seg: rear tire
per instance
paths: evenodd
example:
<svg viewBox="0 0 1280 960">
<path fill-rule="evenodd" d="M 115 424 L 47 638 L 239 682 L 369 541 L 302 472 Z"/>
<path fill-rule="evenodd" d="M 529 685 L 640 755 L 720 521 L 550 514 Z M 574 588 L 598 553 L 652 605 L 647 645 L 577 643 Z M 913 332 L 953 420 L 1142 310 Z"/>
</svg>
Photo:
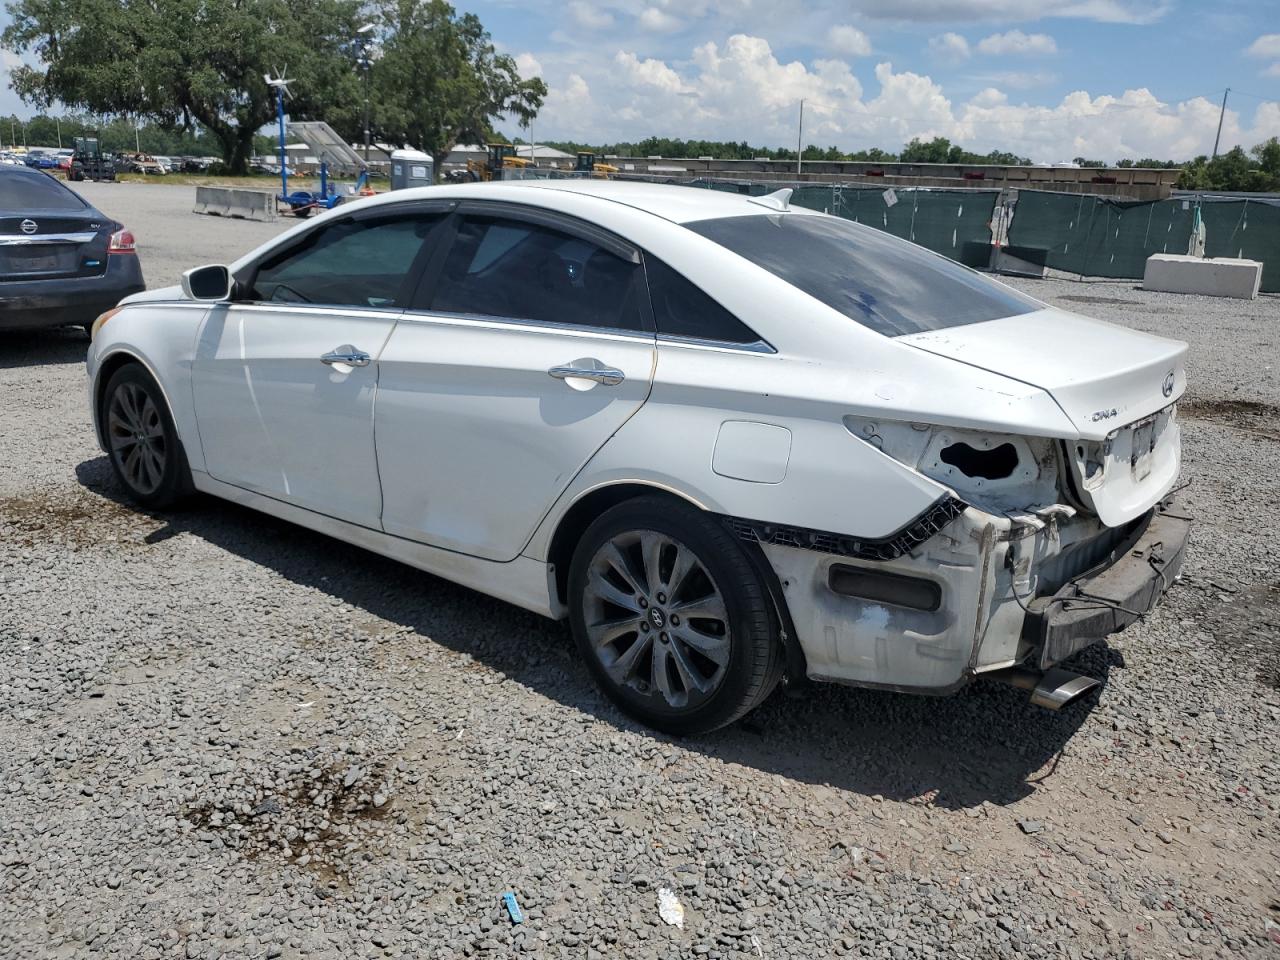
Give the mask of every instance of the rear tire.
<svg viewBox="0 0 1280 960">
<path fill-rule="evenodd" d="M 130 362 L 113 373 L 104 390 L 99 420 L 113 471 L 130 498 L 143 507 L 154 509 L 169 507 L 190 494 L 193 488 L 188 462 L 162 391 L 143 366 Z"/>
<path fill-rule="evenodd" d="M 704 733 L 732 723 L 763 702 L 776 686 L 783 669 L 783 651 L 766 589 L 739 543 L 716 518 L 679 500 L 654 496 L 625 501 L 602 514 L 585 532 L 575 551 L 568 578 L 571 627 L 579 650 L 600 687 L 624 712 L 650 727 L 675 735 Z"/>
</svg>

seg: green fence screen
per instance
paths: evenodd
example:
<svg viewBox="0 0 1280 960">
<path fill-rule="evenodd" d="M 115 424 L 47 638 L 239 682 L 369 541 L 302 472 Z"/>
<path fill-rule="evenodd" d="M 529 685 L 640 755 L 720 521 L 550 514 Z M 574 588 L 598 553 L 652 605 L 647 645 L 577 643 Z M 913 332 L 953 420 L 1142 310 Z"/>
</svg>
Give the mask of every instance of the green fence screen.
<svg viewBox="0 0 1280 960">
<path fill-rule="evenodd" d="M 892 190 L 837 185 L 793 184 L 790 202 L 794 205 L 826 212 L 880 229 L 971 266 L 984 268 L 989 265 L 992 239 L 991 223 L 1000 191 L 987 189 L 892 188 Z M 691 185 L 758 196 L 778 189 L 785 184 L 699 180 Z"/>
<path fill-rule="evenodd" d="M 1156 253 L 1187 254 L 1198 208 L 1206 230 L 1205 256 L 1242 257 L 1263 261 L 1262 291 L 1280 291 L 1280 204 L 1272 200 L 1205 197 L 1178 197 L 1157 201 L 1128 201 L 1099 196 L 1019 190 L 1008 232 L 1007 252 L 1026 260 L 1083 276 L 1141 279 L 1147 258 Z"/>
</svg>

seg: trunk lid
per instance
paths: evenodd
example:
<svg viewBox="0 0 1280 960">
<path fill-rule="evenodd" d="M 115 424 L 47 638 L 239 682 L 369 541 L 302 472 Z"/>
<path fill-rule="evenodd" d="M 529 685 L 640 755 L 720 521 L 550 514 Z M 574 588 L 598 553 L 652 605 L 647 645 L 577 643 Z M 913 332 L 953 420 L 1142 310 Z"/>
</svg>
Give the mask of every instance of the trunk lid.
<svg viewBox="0 0 1280 960">
<path fill-rule="evenodd" d="M 81 214 L 62 211 L 48 214 L 0 213 L 0 281 L 46 280 L 100 275 L 106 271 L 108 243 L 114 223 L 91 210 Z"/>
<path fill-rule="evenodd" d="M 1184 361 L 1188 345 L 1049 307 L 1031 313 L 986 322 L 897 337 L 895 341 L 1027 383 L 1050 393 L 1084 439 L 1104 440 L 1110 432 L 1149 416 L 1175 402 L 1185 389 Z"/>
<path fill-rule="evenodd" d="M 1065 439 L 1076 494 L 1108 526 L 1120 526 L 1149 509 L 1172 489 L 1180 468 L 1180 435 L 1172 407 L 1186 387 L 1184 366 L 1187 344 L 1054 309 L 1046 309 L 1023 315 L 895 338 L 914 347 L 1033 385 L 1049 393 L 1076 428 L 1079 436 Z"/>
</svg>

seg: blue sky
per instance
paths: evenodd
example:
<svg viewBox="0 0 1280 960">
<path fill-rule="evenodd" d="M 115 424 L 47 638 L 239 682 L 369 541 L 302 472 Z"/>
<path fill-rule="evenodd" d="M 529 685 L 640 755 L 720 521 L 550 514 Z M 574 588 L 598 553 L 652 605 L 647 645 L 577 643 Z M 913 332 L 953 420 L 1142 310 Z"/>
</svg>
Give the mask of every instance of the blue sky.
<svg viewBox="0 0 1280 960">
<path fill-rule="evenodd" d="M 794 143 L 799 100 L 805 99 L 805 142 L 855 149 L 877 145 L 894 150 L 910 137 L 943 135 L 977 150 L 1005 147 L 1047 162 L 1083 155 L 1107 160 L 1143 155 L 1183 158 L 1211 150 L 1223 88 L 1232 87 L 1223 145 L 1252 144 L 1280 132 L 1280 0 L 809 0 L 521 0 L 465 1 L 458 6 L 479 16 L 502 49 L 516 56 L 524 72 L 542 75 L 552 92 L 532 132 L 535 138 L 600 142 L 657 135 L 740 140 L 775 146 Z M 0 112 L 26 112 L 5 84 Z"/>
</svg>

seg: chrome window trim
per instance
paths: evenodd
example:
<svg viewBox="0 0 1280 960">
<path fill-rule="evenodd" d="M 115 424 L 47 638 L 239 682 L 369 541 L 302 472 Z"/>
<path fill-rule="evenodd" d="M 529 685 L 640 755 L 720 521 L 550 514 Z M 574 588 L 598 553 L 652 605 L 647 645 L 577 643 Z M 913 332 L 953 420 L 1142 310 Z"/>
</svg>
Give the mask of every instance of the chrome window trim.
<svg viewBox="0 0 1280 960">
<path fill-rule="evenodd" d="M 683 336 L 674 334 L 663 334 L 659 333 L 656 338 L 660 343 L 704 349 L 722 350 L 762 354 L 778 354 L 776 348 L 763 339 L 748 343 L 740 343 Z"/>
<path fill-rule="evenodd" d="M 488 329 L 503 329 L 514 327 L 533 332 L 541 332 L 551 334 L 574 334 L 608 340 L 639 341 L 651 343 L 656 339 L 652 331 L 629 331 L 614 327 L 592 326 L 486 315 L 422 310 L 406 310 L 401 316 L 402 320 L 420 322 L 443 322 Z"/>
<path fill-rule="evenodd" d="M 276 313 L 301 314 L 307 316 L 316 315 L 324 318 L 359 319 L 380 319 L 397 318 L 403 313 L 404 307 L 388 307 L 384 308 L 337 304 L 331 305 L 325 304 L 285 303 L 269 301 L 254 301 L 222 300 L 208 303 L 209 308 L 237 308 Z"/>
</svg>

